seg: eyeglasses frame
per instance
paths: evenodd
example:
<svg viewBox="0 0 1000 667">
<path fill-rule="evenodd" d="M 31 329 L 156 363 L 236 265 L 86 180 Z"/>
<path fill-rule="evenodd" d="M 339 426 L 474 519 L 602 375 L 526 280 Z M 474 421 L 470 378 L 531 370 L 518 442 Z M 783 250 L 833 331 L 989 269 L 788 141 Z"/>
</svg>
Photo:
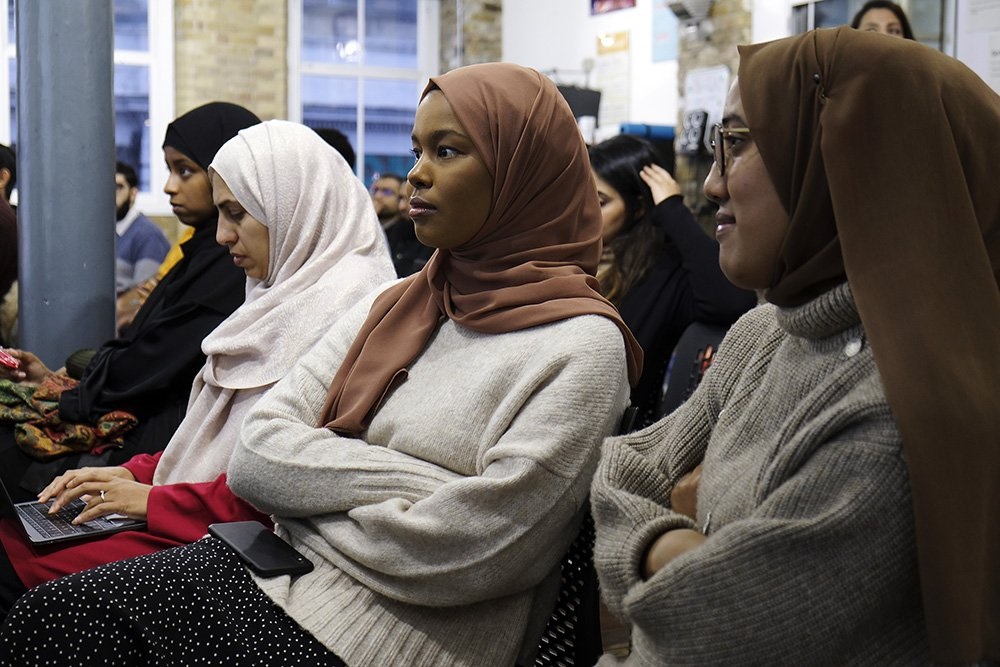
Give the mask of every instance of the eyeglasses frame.
<svg viewBox="0 0 1000 667">
<path fill-rule="evenodd" d="M 726 166 L 726 152 L 724 144 L 724 140 L 726 136 L 738 135 L 749 136 L 751 132 L 750 128 L 731 128 L 725 127 L 717 123 L 712 126 L 710 138 L 710 144 L 713 150 L 713 158 L 715 163 L 718 167 L 720 177 L 725 176 Z"/>
</svg>

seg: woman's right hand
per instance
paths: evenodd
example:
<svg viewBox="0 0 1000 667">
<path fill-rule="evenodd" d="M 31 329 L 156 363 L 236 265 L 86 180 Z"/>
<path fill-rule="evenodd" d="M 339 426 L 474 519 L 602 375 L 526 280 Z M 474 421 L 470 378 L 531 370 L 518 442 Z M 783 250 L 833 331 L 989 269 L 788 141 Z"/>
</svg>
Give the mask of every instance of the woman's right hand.
<svg viewBox="0 0 1000 667">
<path fill-rule="evenodd" d="M 703 465 L 699 464 L 691 471 L 680 478 L 673 488 L 670 495 L 671 508 L 675 511 L 697 521 L 697 495 Z"/>
<path fill-rule="evenodd" d="M 21 362 L 19 368 L 13 369 L 0 365 L 0 379 L 6 379 L 21 383 L 39 384 L 52 373 L 38 357 L 29 351 L 10 348 L 6 348 L 6 352 Z"/>
<path fill-rule="evenodd" d="M 669 197 L 681 194 L 681 187 L 666 169 L 656 164 L 645 165 L 638 174 L 651 190 L 654 205 L 658 205 Z"/>
<path fill-rule="evenodd" d="M 118 478 L 134 481 L 134 477 L 130 471 L 123 467 L 87 467 L 68 471 L 57 477 L 37 495 L 39 502 L 45 503 L 52 499 L 57 498 L 50 511 L 56 512 L 81 494 L 72 492 L 73 489 L 86 482 L 105 482 Z M 70 493 L 63 495 L 68 489 Z"/>
</svg>

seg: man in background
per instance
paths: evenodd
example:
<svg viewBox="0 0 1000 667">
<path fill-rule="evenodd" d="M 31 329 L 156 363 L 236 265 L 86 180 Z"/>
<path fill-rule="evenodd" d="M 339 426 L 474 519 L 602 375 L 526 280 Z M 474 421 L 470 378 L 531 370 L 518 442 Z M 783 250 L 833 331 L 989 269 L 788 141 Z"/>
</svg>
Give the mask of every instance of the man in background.
<svg viewBox="0 0 1000 667">
<path fill-rule="evenodd" d="M 116 165 L 115 183 L 116 187 L 116 291 L 118 295 L 154 276 L 170 247 L 169 241 L 156 224 L 137 210 L 134 206 L 138 191 L 138 180 L 135 170 L 129 165 L 119 161 Z"/>
<path fill-rule="evenodd" d="M 400 190 L 403 180 L 399 175 L 387 173 L 378 175 L 370 190 L 373 203 L 376 213 L 383 229 L 386 230 L 400 219 L 399 206 Z"/>
</svg>

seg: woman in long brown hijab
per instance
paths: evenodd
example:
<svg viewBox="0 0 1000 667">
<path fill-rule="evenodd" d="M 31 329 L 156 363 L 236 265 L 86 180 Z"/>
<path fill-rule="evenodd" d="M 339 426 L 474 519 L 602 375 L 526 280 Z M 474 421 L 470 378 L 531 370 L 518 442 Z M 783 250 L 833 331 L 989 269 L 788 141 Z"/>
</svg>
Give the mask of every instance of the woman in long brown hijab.
<svg viewBox="0 0 1000 667">
<path fill-rule="evenodd" d="M 960 62 L 918 44 L 837 28 L 741 49 L 740 71 L 715 136 L 717 161 L 705 184 L 706 194 L 719 205 L 720 264 L 733 283 L 762 290 L 767 302 L 734 325 L 703 385 L 680 411 L 636 437 L 606 442 L 594 487 L 598 569 L 610 607 L 632 624 L 632 664 L 953 664 L 1000 658 L 1000 196 L 992 163 L 1000 138 L 1000 98 Z M 699 481 L 681 478 L 703 460 Z"/>
<path fill-rule="evenodd" d="M 234 555 L 214 539 L 67 578 L 28 593 L 8 618 L 0 650 L 29 663 L 50 655 L 86 657 L 134 652 L 144 664 L 155 657 L 185 664 L 203 656 L 218 664 L 238 664 L 251 646 L 256 664 L 365 665 L 528 665 L 555 599 L 560 559 L 579 526 L 600 443 L 617 425 L 628 398 L 628 381 L 640 374 L 641 352 L 611 305 L 599 295 L 594 274 L 600 254 L 601 218 L 585 146 L 571 112 L 553 83 L 535 71 L 506 63 L 466 67 L 433 79 L 421 99 L 414 125 L 411 211 L 418 238 L 438 249 L 422 271 L 367 298 L 344 317 L 248 415 L 227 473 L 231 490 L 274 518 L 278 533 L 313 563 L 313 571 L 298 577 L 250 578 Z M 68 612 L 65 638 L 38 644 L 29 629 L 50 622 L 64 595 L 103 617 L 100 629 L 114 628 L 114 639 Z M 120 588 L 143 590 L 140 606 L 157 609 L 156 619 L 97 591 Z"/>
</svg>

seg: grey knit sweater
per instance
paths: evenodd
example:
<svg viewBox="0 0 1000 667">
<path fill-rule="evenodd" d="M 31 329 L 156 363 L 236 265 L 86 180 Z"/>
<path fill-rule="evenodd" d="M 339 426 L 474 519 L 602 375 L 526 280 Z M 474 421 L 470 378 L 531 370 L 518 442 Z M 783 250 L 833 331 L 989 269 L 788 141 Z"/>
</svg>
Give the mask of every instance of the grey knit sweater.
<svg viewBox="0 0 1000 667">
<path fill-rule="evenodd" d="M 628 399 L 624 344 L 619 329 L 608 319 L 590 314 L 509 334 L 479 334 L 445 319 L 419 358 L 409 366 L 407 379 L 387 396 L 362 440 L 340 437 L 316 425 L 331 380 L 369 309 L 370 299 L 348 313 L 293 371 L 262 399 L 248 417 L 228 471 L 233 491 L 276 518 L 279 532 L 315 564 L 314 572 L 297 578 L 256 579 L 261 588 L 297 622 L 352 666 L 511 665 L 532 655 L 556 596 L 559 561 L 577 530 L 603 439 L 615 429 Z"/>
<path fill-rule="evenodd" d="M 910 489 L 899 436 L 846 284 L 797 309 L 756 308 L 735 324 L 721 346 L 720 354 L 693 397 L 671 416 L 637 434 L 607 440 L 591 493 L 598 537 L 595 558 L 608 607 L 632 627 L 631 665 L 917 665 L 929 662 L 918 587 Z M 673 561 L 647 581 L 640 579 L 640 563 L 653 538 L 678 526 L 707 530 L 707 542 Z M 697 525 L 668 508 L 671 484 L 705 458 L 699 489 Z M 609 655 L 600 664 L 616 664 Z"/>
</svg>

